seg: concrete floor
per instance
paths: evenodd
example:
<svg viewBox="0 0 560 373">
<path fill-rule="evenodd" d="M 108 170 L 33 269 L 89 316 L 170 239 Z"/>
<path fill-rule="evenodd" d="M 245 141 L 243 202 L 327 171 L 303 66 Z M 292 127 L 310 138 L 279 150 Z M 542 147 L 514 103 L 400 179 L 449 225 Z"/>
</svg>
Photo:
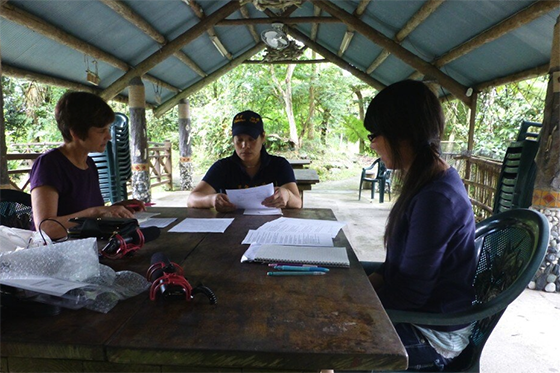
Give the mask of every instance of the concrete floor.
<svg viewBox="0 0 560 373">
<path fill-rule="evenodd" d="M 483 351 L 481 369 L 482 373 L 510 373 L 514 372 L 531 373 L 551 373 L 560 372 L 560 293 L 548 293 L 531 290 L 526 290 L 509 307 L 494 330 Z M 314 186 L 313 190 L 304 192 L 304 208 L 331 208 L 339 220 L 348 223 L 343 229 L 358 257 L 362 260 L 383 261 L 385 254 L 383 247 L 383 235 L 385 223 L 392 204 L 386 200 L 384 204 L 369 200 L 369 190 L 362 194 L 362 199 L 358 202 L 358 180 L 345 180 L 330 182 L 322 182 Z M 153 194 L 152 199 L 159 206 L 186 206 L 187 192 L 158 192 Z"/>
</svg>

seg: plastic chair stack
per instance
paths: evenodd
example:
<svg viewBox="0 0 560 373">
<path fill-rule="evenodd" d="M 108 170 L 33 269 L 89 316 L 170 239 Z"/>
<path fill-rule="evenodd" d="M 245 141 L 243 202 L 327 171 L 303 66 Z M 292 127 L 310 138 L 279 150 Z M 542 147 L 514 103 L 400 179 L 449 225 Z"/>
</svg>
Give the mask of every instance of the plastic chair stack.
<svg viewBox="0 0 560 373">
<path fill-rule="evenodd" d="M 7 227 L 24 229 L 29 230 L 33 230 L 33 217 L 31 203 L 31 195 L 22 191 L 7 189 L 2 189 L 0 192 L 0 225 L 7 226 Z"/>
<path fill-rule="evenodd" d="M 111 126 L 111 130 L 112 140 L 108 143 L 104 153 L 90 153 L 89 156 L 92 157 L 98 169 L 100 186 L 104 201 L 112 203 L 127 199 L 127 182 L 131 177 L 132 173 L 131 166 L 130 148 L 128 118 L 123 113 L 115 113 L 115 120 Z"/>
</svg>

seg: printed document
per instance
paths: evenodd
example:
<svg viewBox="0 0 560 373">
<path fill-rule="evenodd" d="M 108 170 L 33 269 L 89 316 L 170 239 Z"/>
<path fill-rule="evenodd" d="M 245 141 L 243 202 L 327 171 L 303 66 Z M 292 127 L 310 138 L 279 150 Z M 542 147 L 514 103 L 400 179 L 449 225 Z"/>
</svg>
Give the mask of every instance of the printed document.
<svg viewBox="0 0 560 373">
<path fill-rule="evenodd" d="M 289 232 L 293 234 L 297 233 L 300 234 L 326 234 L 333 238 L 337 235 L 340 229 L 346 225 L 345 222 L 325 220 L 290 218 L 281 217 L 273 221 L 266 223 L 257 229 L 258 231 L 279 232 Z"/>
<path fill-rule="evenodd" d="M 251 244 L 255 243 L 262 244 L 297 245 L 314 246 L 333 246 L 333 240 L 329 234 L 302 232 L 304 233 L 283 232 L 255 230 L 250 230 L 241 244 Z"/>
<path fill-rule="evenodd" d="M 274 211 L 276 212 L 280 209 L 266 207 L 262 205 L 262 201 L 274 194 L 274 187 L 272 183 L 266 185 L 243 189 L 226 189 L 226 193 L 231 203 L 235 204 L 237 208 L 242 209 L 251 210 Z"/>
<path fill-rule="evenodd" d="M 233 222 L 234 218 L 186 218 L 175 226 L 171 228 L 168 232 L 175 232 L 182 233 L 186 232 L 191 233 L 223 233 L 232 222 Z"/>
</svg>

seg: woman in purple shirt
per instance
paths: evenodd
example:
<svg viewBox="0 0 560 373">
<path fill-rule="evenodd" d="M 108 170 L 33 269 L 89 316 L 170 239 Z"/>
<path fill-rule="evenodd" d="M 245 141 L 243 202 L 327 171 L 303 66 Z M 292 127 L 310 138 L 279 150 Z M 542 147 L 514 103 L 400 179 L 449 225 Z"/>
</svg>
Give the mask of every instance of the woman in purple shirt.
<svg viewBox="0 0 560 373">
<path fill-rule="evenodd" d="M 105 206 L 100 189 L 97 169 L 92 159 L 87 154 L 91 152 L 103 152 L 109 140 L 111 141 L 110 126 L 114 120 L 114 112 L 99 96 L 85 92 L 66 92 L 58 102 L 55 109 L 55 118 L 65 143 L 58 148 L 49 151 L 39 157 L 33 165 L 30 176 L 30 181 L 33 215 L 36 228 L 45 220 L 40 228 L 53 239 L 65 237 L 67 228 L 73 225 L 68 219 L 75 217 L 117 217 L 132 218 L 135 210 L 145 210 L 144 205 L 141 201 L 133 200 L 125 201 L 109 206 Z M 135 204 L 134 210 L 128 204 Z M 59 224 L 51 220 L 56 220 Z"/>
<path fill-rule="evenodd" d="M 473 281 L 477 259 L 474 243 L 475 223 L 471 204 L 461 179 L 456 170 L 450 167 L 440 156 L 440 142 L 444 129 L 444 115 L 438 99 L 424 83 L 406 80 L 388 86 L 374 98 L 368 108 L 364 125 L 370 133 L 371 148 L 377 152 L 388 169 L 394 169 L 401 184 L 400 194 L 391 211 L 387 222 L 384 240 L 386 248 L 386 259 L 384 263 L 362 263 L 385 308 L 438 313 L 458 312 L 468 309 L 474 299 Z M 409 369 L 415 370 L 430 369 L 441 370 L 466 347 L 470 333 L 470 325 L 450 327 L 432 327 L 398 323 L 395 327 L 409 355 Z"/>
</svg>

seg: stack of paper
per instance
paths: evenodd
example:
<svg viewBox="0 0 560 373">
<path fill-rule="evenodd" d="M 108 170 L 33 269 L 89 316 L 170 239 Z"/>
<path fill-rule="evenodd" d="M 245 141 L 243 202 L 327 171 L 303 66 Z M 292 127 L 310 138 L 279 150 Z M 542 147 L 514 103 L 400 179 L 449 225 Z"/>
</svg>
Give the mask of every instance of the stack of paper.
<svg viewBox="0 0 560 373">
<path fill-rule="evenodd" d="M 226 189 L 226 193 L 231 203 L 235 204 L 238 209 L 245 209 L 244 215 L 282 215 L 281 209 L 277 208 L 272 208 L 262 205 L 262 201 L 274 194 L 274 187 L 272 183 L 266 185 L 243 189 Z"/>
<path fill-rule="evenodd" d="M 251 245 L 240 261 L 254 261 L 270 263 L 287 263 L 316 264 L 328 266 L 336 266 L 349 267 L 349 261 L 345 247 L 334 247 L 333 239 L 345 224 L 344 222 L 319 220 L 286 218 L 280 218 L 262 225 L 258 230 L 250 230 L 242 243 Z"/>
</svg>

